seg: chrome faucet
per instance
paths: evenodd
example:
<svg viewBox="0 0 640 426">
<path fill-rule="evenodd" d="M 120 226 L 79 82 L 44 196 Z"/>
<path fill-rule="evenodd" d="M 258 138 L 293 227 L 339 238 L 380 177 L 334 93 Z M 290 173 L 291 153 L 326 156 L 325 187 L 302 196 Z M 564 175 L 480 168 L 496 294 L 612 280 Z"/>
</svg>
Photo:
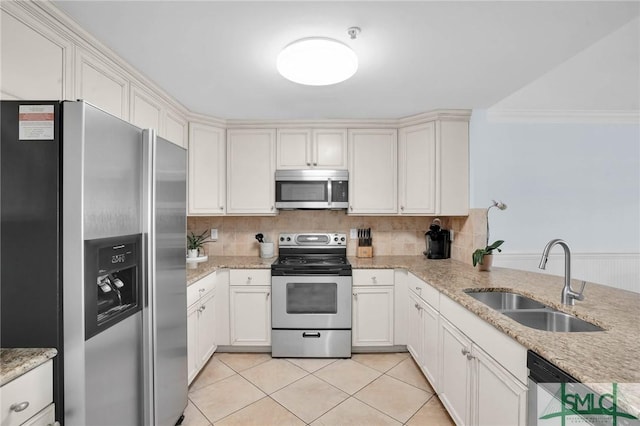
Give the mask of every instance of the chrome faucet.
<svg viewBox="0 0 640 426">
<path fill-rule="evenodd" d="M 561 296 L 561 303 L 567 305 L 574 305 L 575 300 L 584 300 L 584 296 L 583 292 L 586 284 L 586 282 L 582 280 L 582 286 L 578 293 L 571 288 L 571 256 L 569 247 L 567 243 L 561 239 L 553 239 L 547 243 L 544 249 L 540 263 L 538 267 L 545 270 L 550 250 L 556 245 L 560 245 L 564 249 L 565 259 L 565 281 Z"/>
</svg>

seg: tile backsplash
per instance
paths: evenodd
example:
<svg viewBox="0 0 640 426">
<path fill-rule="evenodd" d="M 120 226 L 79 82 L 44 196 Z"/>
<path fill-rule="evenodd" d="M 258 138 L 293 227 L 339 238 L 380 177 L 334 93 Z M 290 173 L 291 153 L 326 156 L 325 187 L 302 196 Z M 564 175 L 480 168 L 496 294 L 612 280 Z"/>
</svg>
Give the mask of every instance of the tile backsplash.
<svg viewBox="0 0 640 426">
<path fill-rule="evenodd" d="M 215 227 L 218 231 L 218 240 L 205 245 L 205 251 L 208 255 L 219 256 L 259 256 L 259 245 L 255 238 L 256 233 L 262 233 L 268 241 L 276 242 L 276 254 L 278 235 L 283 232 L 339 232 L 346 233 L 349 239 L 350 228 L 371 228 L 374 248 L 374 256 L 395 255 L 420 255 L 426 249 L 424 235 L 435 217 L 424 217 L 350 216 L 342 211 L 314 210 L 282 211 L 274 217 L 190 216 L 187 221 L 188 230 L 198 234 Z M 467 263 L 471 263 L 471 254 L 476 248 L 486 246 L 486 209 L 471 209 L 469 216 L 459 217 L 441 217 L 442 227 L 454 230 L 454 240 L 452 246 L 452 258 Z M 348 239 L 347 255 L 355 256 L 357 241 Z"/>
</svg>

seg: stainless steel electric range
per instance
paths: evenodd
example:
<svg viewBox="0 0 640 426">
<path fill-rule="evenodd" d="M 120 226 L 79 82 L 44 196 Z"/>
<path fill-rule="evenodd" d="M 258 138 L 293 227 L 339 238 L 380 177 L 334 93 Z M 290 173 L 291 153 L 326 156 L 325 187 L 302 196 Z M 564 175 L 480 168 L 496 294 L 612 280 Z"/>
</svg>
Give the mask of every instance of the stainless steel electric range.
<svg viewBox="0 0 640 426">
<path fill-rule="evenodd" d="M 271 265 L 272 286 L 272 357 L 316 357 L 347 358 L 351 356 L 351 332 L 352 312 L 351 307 L 352 285 L 352 270 L 346 255 L 346 234 L 336 233 L 301 233 L 297 234 L 281 234 L 279 238 L 279 258 Z"/>
</svg>

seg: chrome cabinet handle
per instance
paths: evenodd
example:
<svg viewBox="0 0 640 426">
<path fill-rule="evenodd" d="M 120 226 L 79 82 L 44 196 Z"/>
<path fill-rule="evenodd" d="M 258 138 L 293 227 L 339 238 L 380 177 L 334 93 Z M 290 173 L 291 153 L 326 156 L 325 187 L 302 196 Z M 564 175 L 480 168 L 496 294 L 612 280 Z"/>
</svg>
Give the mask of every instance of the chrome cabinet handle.
<svg viewBox="0 0 640 426">
<path fill-rule="evenodd" d="M 266 295 L 266 299 L 268 299 L 270 295 L 270 292 L 267 292 Z"/>
<path fill-rule="evenodd" d="M 10 406 L 10 410 L 16 412 L 21 412 L 28 408 L 29 404 L 28 400 L 23 402 L 19 403 L 15 403 Z"/>
</svg>

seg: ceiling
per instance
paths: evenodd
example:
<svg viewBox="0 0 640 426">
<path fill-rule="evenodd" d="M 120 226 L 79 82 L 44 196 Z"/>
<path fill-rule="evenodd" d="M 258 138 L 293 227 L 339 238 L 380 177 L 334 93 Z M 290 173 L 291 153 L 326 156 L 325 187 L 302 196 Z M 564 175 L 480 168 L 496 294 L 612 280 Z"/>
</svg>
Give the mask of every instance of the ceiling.
<svg viewBox="0 0 640 426">
<path fill-rule="evenodd" d="M 236 1 L 54 1 L 57 5 L 90 33 L 193 112 L 228 119 L 302 119 L 399 118 L 439 108 L 488 108 L 554 69 L 639 16 L 640 2 L 610 2 L 553 1 L 528 2 L 342 1 L 251 2 Z M 331 37 L 347 44 L 359 55 L 359 70 L 353 78 L 335 85 L 323 87 L 302 86 L 284 79 L 276 71 L 276 56 L 291 41 L 311 36 Z M 356 40 L 349 39 L 346 29 L 357 25 L 363 30 Z"/>
</svg>

